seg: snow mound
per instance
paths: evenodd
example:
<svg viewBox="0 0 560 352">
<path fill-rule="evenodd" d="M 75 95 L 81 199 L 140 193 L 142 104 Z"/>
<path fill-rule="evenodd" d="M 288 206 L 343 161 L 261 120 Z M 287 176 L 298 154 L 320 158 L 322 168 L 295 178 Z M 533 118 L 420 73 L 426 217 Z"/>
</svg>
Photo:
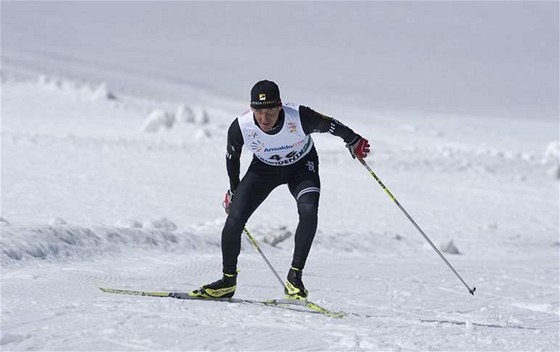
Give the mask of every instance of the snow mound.
<svg viewBox="0 0 560 352">
<path fill-rule="evenodd" d="M 2 228 L 0 261 L 3 265 L 7 265 L 32 261 L 62 261 L 86 259 L 96 256 L 135 249 L 157 249 L 165 251 L 174 251 L 203 250 L 219 246 L 218 242 L 212 242 L 189 232 L 173 233 L 176 228 L 175 224 L 167 219 L 161 219 L 145 223 L 143 228 L 132 228 L 104 226 L 81 226 L 58 223 L 52 226 L 47 225 L 31 227 L 11 226 Z"/>
<path fill-rule="evenodd" d="M 181 103 L 176 109 L 175 114 L 161 109 L 155 109 L 150 113 L 140 128 L 142 132 L 149 132 L 153 133 L 162 130 L 170 130 L 174 128 L 186 128 L 190 125 L 203 126 L 210 123 L 210 118 L 206 109 L 202 107 L 190 106 Z M 197 135 L 196 138 L 210 137 L 209 132 L 203 129 L 197 133 L 202 135 Z"/>
<path fill-rule="evenodd" d="M 67 224 L 65 220 L 57 217 L 55 218 L 53 218 L 49 223 L 50 226 L 60 226 L 65 225 Z"/>
<path fill-rule="evenodd" d="M 6 345 L 12 343 L 19 343 L 26 340 L 31 338 L 33 336 L 30 334 L 23 335 L 19 334 L 4 333 L 0 338 L 0 345 Z"/>
<path fill-rule="evenodd" d="M 187 123 L 199 125 L 205 125 L 210 122 L 210 118 L 208 113 L 205 108 L 201 107 L 191 106 L 184 104 L 180 104 L 177 108 L 175 114 L 175 119 L 179 122 L 183 123 Z"/>
<path fill-rule="evenodd" d="M 141 226 L 145 229 L 158 229 L 167 231 L 171 232 L 177 230 L 177 227 L 175 223 L 174 223 L 170 220 L 164 217 L 158 219 L 145 221 Z"/>
<path fill-rule="evenodd" d="M 98 84 L 93 84 L 65 79 L 40 75 L 37 81 L 38 86 L 51 91 L 64 93 L 72 96 L 75 98 L 82 100 L 91 100 L 95 101 L 104 100 L 117 100 L 116 96 L 108 88 L 105 82 Z"/>
<path fill-rule="evenodd" d="M 457 254 L 455 255 L 461 254 L 461 253 L 454 243 L 454 241 L 452 240 L 445 245 L 440 248 L 442 251 L 442 252 L 450 254 Z"/>
<path fill-rule="evenodd" d="M 9 224 L 9 222 L 5 219 L 2 217 L 0 217 L 0 225 L 3 226 L 8 226 Z"/>
<path fill-rule="evenodd" d="M 140 228 L 142 227 L 142 223 L 136 220 L 131 219 L 128 219 L 124 220 L 120 220 L 115 223 L 116 228 L 117 227 L 131 229 L 136 228 Z"/>
<path fill-rule="evenodd" d="M 548 144 L 542 157 L 541 162 L 543 165 L 547 166 L 547 174 L 556 178 L 560 179 L 560 141 L 553 141 Z"/>
<path fill-rule="evenodd" d="M 180 104 L 177 108 L 175 114 L 175 118 L 179 121 L 185 123 L 194 123 L 196 119 L 196 115 L 193 109 L 190 107 L 184 104 Z"/>
<path fill-rule="evenodd" d="M 168 128 L 166 129 L 171 129 L 175 123 L 175 116 L 172 114 L 162 110 L 153 110 L 145 121 L 141 127 L 141 132 L 156 132 L 163 129 Z"/>
<path fill-rule="evenodd" d="M 202 128 L 202 129 L 197 130 L 197 131 L 194 135 L 195 139 L 199 140 L 204 139 L 211 139 L 212 137 L 212 133 L 207 129 Z"/>
<path fill-rule="evenodd" d="M 258 234 L 255 236 L 258 241 L 268 244 L 272 246 L 276 246 L 280 243 L 288 239 L 292 236 L 292 232 L 288 230 L 286 226 L 281 226 L 276 228 L 258 228 L 254 231 Z"/>
</svg>

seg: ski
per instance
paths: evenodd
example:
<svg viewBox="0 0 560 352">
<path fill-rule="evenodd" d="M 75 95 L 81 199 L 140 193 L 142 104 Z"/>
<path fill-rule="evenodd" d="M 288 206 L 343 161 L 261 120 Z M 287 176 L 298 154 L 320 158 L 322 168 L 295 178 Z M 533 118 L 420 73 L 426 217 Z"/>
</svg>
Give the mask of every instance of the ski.
<svg viewBox="0 0 560 352">
<path fill-rule="evenodd" d="M 186 300 L 209 301 L 233 303 L 254 304 L 263 305 L 273 307 L 288 308 L 291 306 L 296 306 L 308 308 L 310 312 L 319 313 L 334 318 L 343 318 L 347 313 L 340 311 L 338 312 L 327 309 L 307 300 L 291 299 L 282 299 L 260 300 L 233 298 L 209 298 L 191 295 L 187 292 L 153 291 L 148 291 L 121 289 L 99 287 L 100 290 L 107 293 L 142 296 L 157 297 L 166 297 Z"/>
</svg>

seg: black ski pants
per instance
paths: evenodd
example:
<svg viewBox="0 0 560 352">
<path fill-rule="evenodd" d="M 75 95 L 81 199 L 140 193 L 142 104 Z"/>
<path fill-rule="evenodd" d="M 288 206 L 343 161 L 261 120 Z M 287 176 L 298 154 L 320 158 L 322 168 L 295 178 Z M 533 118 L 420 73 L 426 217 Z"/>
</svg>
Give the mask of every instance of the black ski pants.
<svg viewBox="0 0 560 352">
<path fill-rule="evenodd" d="M 318 157 L 314 147 L 303 159 L 292 165 L 286 166 L 270 166 L 254 158 L 236 190 L 225 225 L 223 229 L 221 242 L 223 262 L 223 273 L 235 274 L 237 267 L 237 262 L 241 247 L 241 237 L 245 224 L 253 213 L 276 187 L 283 184 L 287 184 L 290 191 L 296 201 L 299 218 L 299 222 L 295 234 L 295 243 L 292 262 L 292 266 L 303 270 L 317 229 L 317 218 L 320 188 L 320 183 L 318 163 Z"/>
</svg>

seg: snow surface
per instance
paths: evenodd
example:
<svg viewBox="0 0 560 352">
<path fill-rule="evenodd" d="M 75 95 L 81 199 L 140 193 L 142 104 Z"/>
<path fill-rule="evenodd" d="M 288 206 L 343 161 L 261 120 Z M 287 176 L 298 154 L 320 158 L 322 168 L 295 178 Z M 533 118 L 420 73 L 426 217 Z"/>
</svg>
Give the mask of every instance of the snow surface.
<svg viewBox="0 0 560 352">
<path fill-rule="evenodd" d="M 373 350 L 558 351 L 559 346 L 559 249 L 558 2 L 396 3 L 320 3 L 84 2 L 76 3 L 2 2 L 1 141 L 1 349 L 7 351 L 31 350 Z M 190 290 L 219 277 L 221 268 L 220 235 L 225 219 L 221 203 L 228 182 L 224 164 L 225 138 L 230 121 L 246 108 L 249 86 L 262 77 L 278 80 L 285 100 L 304 104 L 336 117 L 369 139 L 374 150 L 367 162 L 468 283 L 478 289 L 472 297 L 368 173 L 345 149 L 342 140 L 329 135 L 313 135 L 320 155 L 322 187 L 318 232 L 303 275 L 312 301 L 350 314 L 342 319 L 260 306 L 112 295 L 99 291 L 96 286 L 153 290 Z M 295 204 L 284 186 L 273 192 L 246 225 L 277 270 L 284 276 L 289 268 L 297 218 Z M 282 297 L 277 281 L 248 241 L 243 241 L 237 297 L 259 299 Z M 272 37 L 275 47 L 257 44 Z M 243 153 L 242 168 L 247 166 L 251 155 Z M 262 27 L 269 22 L 281 28 Z"/>
</svg>

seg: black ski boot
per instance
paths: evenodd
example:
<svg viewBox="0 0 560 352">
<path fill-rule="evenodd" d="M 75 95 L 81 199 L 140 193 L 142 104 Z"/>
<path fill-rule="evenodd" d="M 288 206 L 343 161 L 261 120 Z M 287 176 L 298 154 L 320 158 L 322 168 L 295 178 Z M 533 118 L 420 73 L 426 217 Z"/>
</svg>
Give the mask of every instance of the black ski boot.
<svg viewBox="0 0 560 352">
<path fill-rule="evenodd" d="M 302 281 L 302 270 L 292 267 L 291 268 L 288 274 L 286 283 L 285 292 L 289 298 L 296 299 L 305 299 L 308 295 L 308 291 L 306 290 Z"/>
<path fill-rule="evenodd" d="M 209 284 L 202 286 L 199 290 L 192 291 L 191 295 L 194 296 L 208 298 L 230 298 L 234 296 L 236 288 L 236 283 L 237 273 L 233 274 L 226 274 L 224 273 L 223 277 L 219 280 Z"/>
</svg>

